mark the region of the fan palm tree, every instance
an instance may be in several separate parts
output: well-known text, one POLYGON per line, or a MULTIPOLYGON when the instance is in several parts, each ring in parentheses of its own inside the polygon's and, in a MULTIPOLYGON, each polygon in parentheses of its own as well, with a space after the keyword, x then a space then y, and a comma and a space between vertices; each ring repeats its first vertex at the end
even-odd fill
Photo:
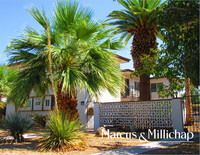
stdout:
POLYGON ((9 69, 4 65, 2 66, 0 66, 0 119, 1 119, 3 114, 2 113, 3 108, 5 107, 6 103, 3 99, 3 98, 7 98, 9 95, 11 90, 12 84, 13 86, 13 81, 14 81, 17 70, 12 68, 13 69, 9 69))
POLYGON ((10 63, 17 62, 21 62, 27 66, 19 72, 9 98, 10 101, 14 101, 17 105, 22 106, 25 104, 33 88, 36 93, 37 93, 43 97, 48 90, 49 86, 53 86, 50 79, 49 62, 48 56, 50 47, 51 49, 51 62, 52 74, 54 78, 55 88, 57 92, 57 101, 59 109, 65 111, 75 114, 77 113, 76 107, 77 103, 76 97, 77 95, 77 89, 82 90, 86 88, 90 96, 98 98, 101 94, 101 91, 105 89, 109 91, 113 95, 117 95, 117 89, 119 89, 120 83, 119 69, 113 53, 108 50, 117 50, 121 45, 119 41, 114 39, 111 34, 112 29, 107 29, 101 24, 92 20, 92 11, 87 8, 79 7, 78 2, 62 1, 57 3, 54 12, 54 16, 49 20, 45 14, 44 10, 40 11, 35 7, 29 10, 30 13, 42 27, 42 31, 38 32, 31 27, 27 27, 21 37, 16 39, 13 39, 7 49, 10 54, 10 63), (49 49, 48 32, 49 30, 51 44, 49 49))
POLYGON ((110 21, 108 25, 112 25, 116 26, 116 30, 113 32, 116 34, 122 34, 121 39, 125 39, 125 43, 126 43, 133 37, 131 53, 134 62, 134 66, 135 70, 140 71, 140 86, 139 84, 140 90, 140 100, 150 100, 150 79, 148 74, 143 71, 142 73, 142 71, 144 68, 143 63, 141 58, 146 56, 145 55, 152 57, 153 56, 155 52, 150 52, 156 49, 158 44, 157 44, 156 40, 157 36, 161 36, 159 32, 157 21, 157 16, 161 10, 159 8, 164 4, 161 4, 161 0, 118 0, 118 1, 125 9, 121 11, 113 11, 113 12, 109 14, 108 19, 110 21))
POLYGON ((10 69, 4 65, 2 66, 0 66, 0 108, 4 108, 5 104, 4 100, 3 102, 2 99, 4 97, 8 97, 11 90, 11 87, 15 78, 15 73, 16 75, 17 70, 13 69, 10 68, 10 69))

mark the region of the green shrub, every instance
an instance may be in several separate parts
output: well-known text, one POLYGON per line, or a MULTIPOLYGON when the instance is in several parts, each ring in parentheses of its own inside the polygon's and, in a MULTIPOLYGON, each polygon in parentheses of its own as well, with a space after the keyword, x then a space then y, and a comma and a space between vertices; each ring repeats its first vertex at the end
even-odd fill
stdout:
POLYGON ((71 149, 78 149, 84 146, 84 143, 82 139, 83 135, 84 135, 81 128, 82 126, 79 122, 77 118, 68 116, 63 112, 59 112, 52 111, 50 114, 49 119, 47 122, 47 127, 50 133, 50 136, 44 138, 41 142, 40 149, 44 151, 54 150, 55 151, 65 151, 71 149))
POLYGON ((9 130, 10 135, 14 138, 14 141, 21 142, 24 140, 22 135, 28 130, 32 127, 32 124, 29 118, 26 115, 25 117, 23 116, 19 113, 14 113, 9 115, 3 120, 2 121, 0 125, 0 128, 5 130, 9 130))
POLYGON ((47 118, 46 114, 45 116, 36 114, 37 115, 35 115, 32 117, 34 122, 35 123, 41 128, 45 128, 46 123, 47 119, 47 118))

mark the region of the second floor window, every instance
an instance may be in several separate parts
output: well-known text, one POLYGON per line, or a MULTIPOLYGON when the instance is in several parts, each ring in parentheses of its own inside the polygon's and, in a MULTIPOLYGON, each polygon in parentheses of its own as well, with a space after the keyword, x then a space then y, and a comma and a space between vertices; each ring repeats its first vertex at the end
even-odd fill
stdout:
POLYGON ((163 84, 164 83, 152 83, 151 86, 151 92, 158 92, 160 88, 161 89, 163 85, 163 84))
POLYGON ((46 100, 45 106, 48 107, 50 106, 50 101, 51 100, 47 99, 46 100))
POLYGON ((135 82, 135 91, 139 91, 139 82, 135 82))
POLYGON ((129 79, 125 79, 125 95, 128 96, 130 95, 129 90, 130 90, 129 85, 129 79))

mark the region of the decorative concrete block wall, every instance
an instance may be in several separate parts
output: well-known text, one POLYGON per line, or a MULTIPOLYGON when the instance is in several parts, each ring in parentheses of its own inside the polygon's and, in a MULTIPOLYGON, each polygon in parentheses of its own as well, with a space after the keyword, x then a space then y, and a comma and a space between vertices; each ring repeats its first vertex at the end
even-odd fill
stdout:
MULTIPOLYGON (((181 110, 181 104, 180 99, 175 99, 177 100, 169 100, 151 101, 129 102, 119 102, 95 104, 94 115, 95 122, 94 123, 94 128, 96 131, 99 126, 107 125, 120 126, 129 126, 135 128, 143 128, 141 129, 150 128, 171 128, 174 126, 179 126, 179 123, 183 123, 183 120, 179 121, 182 117, 181 110), (179 119, 179 113, 178 115, 179 111, 181 116, 179 119), (176 125, 173 124, 175 123, 176 125)), ((181 131, 181 126, 180 129, 181 131)))

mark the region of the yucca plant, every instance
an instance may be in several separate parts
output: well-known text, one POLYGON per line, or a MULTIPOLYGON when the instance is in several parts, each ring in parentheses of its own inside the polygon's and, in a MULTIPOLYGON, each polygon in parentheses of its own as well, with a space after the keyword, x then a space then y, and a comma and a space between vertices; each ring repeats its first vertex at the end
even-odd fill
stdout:
POLYGON ((0 125, 0 128, 5 130, 9 130, 10 134, 14 139, 13 141, 16 142, 14 141, 20 142, 24 141, 23 134, 27 131, 32 127, 32 123, 30 119, 26 116, 23 116, 19 113, 13 113, 9 115, 3 120, 2 121, 0 125))
POLYGON ((73 117, 73 116, 68 115, 67 116, 65 112, 61 112, 53 111, 50 114, 49 119, 47 122, 47 128, 50 133, 51 134, 47 137, 43 137, 45 138, 41 141, 40 149, 43 151, 52 151, 50 150, 57 151, 65 151, 71 149, 78 149, 83 147, 84 145, 82 138, 84 134, 81 129, 83 126, 79 123, 78 119, 73 117))

